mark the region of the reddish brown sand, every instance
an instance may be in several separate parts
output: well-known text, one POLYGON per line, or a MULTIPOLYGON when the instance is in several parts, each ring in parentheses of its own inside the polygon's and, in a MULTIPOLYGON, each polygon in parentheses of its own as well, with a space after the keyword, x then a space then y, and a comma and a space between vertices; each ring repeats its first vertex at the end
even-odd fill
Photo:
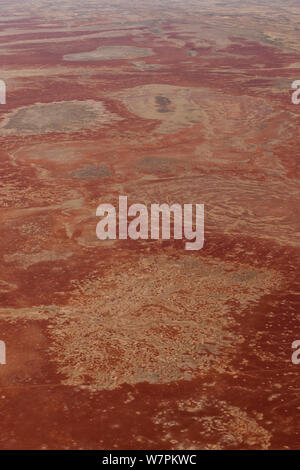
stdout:
POLYGON ((0 105, 0 192, 1 206, 0 245, 0 339, 7 344, 7 365, 0 365, 0 449, 295 449, 299 447, 300 367, 291 363, 291 343, 299 337, 299 236, 300 232, 299 107, 291 104, 291 82, 300 78, 299 0, 274 1, 246 0, 193 2, 62 0, 49 4, 35 0, 3 1, 0 13, 1 79, 7 82, 7 105, 0 105), (186 252, 183 241, 101 241, 96 238, 96 207, 103 202, 117 204, 118 195, 128 195, 129 203, 205 203, 205 245, 201 251, 186 252))

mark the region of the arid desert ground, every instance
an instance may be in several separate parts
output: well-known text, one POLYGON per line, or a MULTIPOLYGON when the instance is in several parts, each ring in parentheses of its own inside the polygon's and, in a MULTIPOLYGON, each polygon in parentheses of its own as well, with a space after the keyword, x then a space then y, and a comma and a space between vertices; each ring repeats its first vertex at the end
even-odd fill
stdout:
POLYGON ((293 341, 300 339, 299 265, 300 207, 299 124, 300 107, 291 102, 291 83, 300 78, 300 8, 298 0, 52 0, 0 0, 0 79, 6 83, 6 104, 0 104, 0 336, 6 347, 6 364, 0 364, 0 449, 298 449, 300 441, 300 366, 291 361, 293 341), (96 207, 101 203, 117 204, 119 195, 127 195, 129 203, 205 204, 205 244, 200 251, 185 251, 183 240, 99 240, 96 235, 96 207))

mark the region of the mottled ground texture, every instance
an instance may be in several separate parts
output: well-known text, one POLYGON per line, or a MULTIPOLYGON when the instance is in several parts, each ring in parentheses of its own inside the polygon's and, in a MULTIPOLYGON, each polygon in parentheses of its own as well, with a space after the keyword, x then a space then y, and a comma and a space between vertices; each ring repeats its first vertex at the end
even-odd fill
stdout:
POLYGON ((300 10, 298 0, 169 1, 147 0, 59 0, 53 2, 2 0, 0 14, 0 79, 7 81, 7 105, 0 105, 0 339, 7 344, 7 365, 0 365, 0 449, 297 449, 300 441, 300 367, 291 363, 291 343, 299 338, 299 243, 300 229, 299 106, 291 104, 291 83, 300 77, 300 10), (205 203, 205 245, 201 251, 187 252, 182 241, 101 241, 96 238, 96 207, 103 202, 117 204, 119 195, 128 195, 129 203, 205 203))

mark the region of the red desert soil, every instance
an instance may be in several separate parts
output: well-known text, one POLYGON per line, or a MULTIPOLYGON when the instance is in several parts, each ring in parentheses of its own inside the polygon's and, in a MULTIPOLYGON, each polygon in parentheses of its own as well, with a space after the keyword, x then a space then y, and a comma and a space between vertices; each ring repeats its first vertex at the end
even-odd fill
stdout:
POLYGON ((291 343, 299 337, 299 237, 300 233, 299 106, 291 105, 291 83, 300 77, 299 0, 274 1, 248 0, 187 2, 63 0, 47 4, 38 0, 11 1, 3 0, 0 15, 1 78, 7 85, 7 105, 0 105, 0 188, 1 210, 0 241, 0 340, 6 343, 7 365, 0 365, 0 449, 295 449, 299 447, 300 367, 291 362, 291 343), (101 241, 96 238, 96 207, 103 202, 117 204, 119 195, 127 195, 130 203, 205 203, 205 244, 201 251, 186 252, 182 241, 101 241))

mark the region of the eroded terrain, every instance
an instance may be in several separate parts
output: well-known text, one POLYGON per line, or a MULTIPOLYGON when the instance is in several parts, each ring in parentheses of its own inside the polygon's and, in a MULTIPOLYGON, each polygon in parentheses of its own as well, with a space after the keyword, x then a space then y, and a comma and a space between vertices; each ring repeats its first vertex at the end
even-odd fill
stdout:
POLYGON ((171 2, 77 0, 54 2, 24 0, 21 7, 17 1, 2 1, 0 16, 0 78, 7 84, 7 103, 0 106, 0 301, 0 338, 7 346, 7 365, 0 365, 0 449, 294 449, 299 448, 299 367, 291 362, 291 343, 299 337, 299 238, 300 232, 299 107, 291 104, 291 83, 300 77, 299 6, 297 0, 175 1, 171 2), (205 203, 205 245, 201 251, 185 252, 183 240, 99 240, 96 236, 96 207, 101 203, 117 204, 119 195, 127 195, 130 203, 205 203))

